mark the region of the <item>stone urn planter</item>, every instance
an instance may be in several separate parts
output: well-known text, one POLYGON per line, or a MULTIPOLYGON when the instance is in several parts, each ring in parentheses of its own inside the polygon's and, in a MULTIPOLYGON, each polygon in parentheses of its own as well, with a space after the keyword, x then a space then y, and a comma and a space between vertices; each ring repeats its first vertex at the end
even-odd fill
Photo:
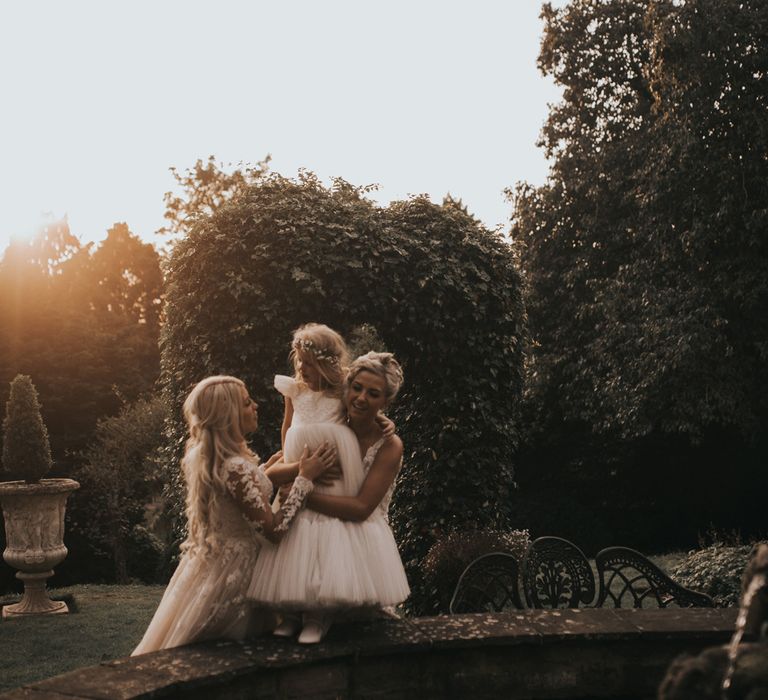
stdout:
POLYGON ((19 375, 11 383, 10 394, 3 423, 3 442, 2 459, 4 471, 23 480, 0 481, 0 503, 4 516, 6 543, 3 557, 8 564, 19 570, 16 577, 24 582, 24 595, 19 603, 2 607, 3 619, 8 617, 69 612, 66 603, 50 601, 46 589, 46 581, 53 573, 53 568, 65 559, 68 551, 63 542, 65 505, 68 495, 80 486, 77 482, 67 478, 43 479, 52 463, 47 431, 42 420, 37 392, 29 376, 19 375))
POLYGON ((69 494, 80 486, 75 480, 63 479, 43 479, 37 483, 29 484, 22 481, 0 482, 0 505, 3 510, 6 534, 6 548, 3 553, 3 558, 9 565, 18 570, 16 577, 24 582, 24 595, 18 604, 3 606, 2 618, 37 614, 68 613, 66 602, 50 600, 46 588, 46 580, 54 574, 53 569, 65 559, 68 552, 63 542, 65 506, 69 494))

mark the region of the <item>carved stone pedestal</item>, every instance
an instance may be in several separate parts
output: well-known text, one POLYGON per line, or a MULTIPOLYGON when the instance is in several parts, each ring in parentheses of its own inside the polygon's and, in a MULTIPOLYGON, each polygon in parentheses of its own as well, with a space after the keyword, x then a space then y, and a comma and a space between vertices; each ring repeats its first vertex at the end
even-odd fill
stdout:
POLYGON ((8 564, 19 570, 17 577, 24 582, 25 589, 22 600, 16 604, 3 607, 2 618, 31 615, 68 613, 67 603, 51 601, 47 594, 45 582, 53 573, 53 568, 64 560, 68 552, 63 543, 65 506, 69 493, 79 488, 79 483, 70 479, 46 479, 31 485, 21 481, 0 482, 0 503, 4 513, 7 546, 2 556, 8 564))
POLYGON ((2 618, 19 617, 30 615, 49 614, 65 614, 69 612, 67 604, 63 601, 53 601, 49 598, 46 588, 46 580, 54 574, 53 569, 49 571, 35 574, 26 574, 22 572, 17 572, 16 577, 24 582, 24 594, 20 602, 12 605, 7 605, 2 608, 2 618))

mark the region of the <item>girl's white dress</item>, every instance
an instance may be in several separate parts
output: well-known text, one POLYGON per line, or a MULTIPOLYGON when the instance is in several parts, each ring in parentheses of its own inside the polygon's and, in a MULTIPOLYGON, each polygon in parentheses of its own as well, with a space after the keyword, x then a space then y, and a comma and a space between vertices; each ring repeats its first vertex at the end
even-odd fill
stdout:
POLYGON ((243 456, 225 460, 221 468, 228 491, 218 494, 211 517, 211 533, 207 547, 194 545, 185 551, 142 640, 131 655, 136 655, 206 639, 219 638, 242 639, 246 633, 260 633, 271 624, 273 616, 265 611, 254 611, 245 595, 260 549, 267 540, 255 533, 258 523, 248 521, 238 506, 238 501, 244 501, 250 508, 263 508, 272 496, 273 488, 262 467, 243 456))
MULTIPOLYGON (((392 488, 380 504, 364 523, 345 521, 304 509, 297 514, 292 526, 279 545, 265 543, 255 566, 248 595, 257 605, 284 611, 298 611, 396 605, 406 599, 410 591, 396 544, 386 516, 392 488)), ((346 496, 356 496, 383 440, 373 446, 362 460, 357 436, 346 425, 341 401, 309 389, 289 377, 278 375, 275 379, 276 388, 292 400, 294 412, 291 426, 285 436, 284 461, 297 461, 305 444, 312 450, 326 440, 336 445, 344 477, 329 486, 315 486, 315 492, 346 496)))

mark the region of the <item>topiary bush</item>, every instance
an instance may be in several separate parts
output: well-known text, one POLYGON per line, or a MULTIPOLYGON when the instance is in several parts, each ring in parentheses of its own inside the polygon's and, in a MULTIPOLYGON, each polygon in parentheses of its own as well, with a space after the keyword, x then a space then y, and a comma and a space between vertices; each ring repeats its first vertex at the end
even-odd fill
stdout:
POLYGON ((525 329, 520 277, 510 248, 498 232, 490 232, 450 199, 438 206, 421 196, 380 209, 365 197, 366 191, 338 179, 327 189, 309 172, 294 180, 272 175, 249 188, 242 197, 197 223, 189 235, 175 246, 167 266, 166 319, 162 342, 163 384, 175 419, 174 438, 166 453, 169 488, 175 496, 181 524, 179 460, 185 439, 180 407, 192 384, 209 374, 224 373, 240 376, 260 405, 260 428, 254 446, 264 457, 279 447, 282 402, 272 386, 273 374, 289 372, 287 360, 292 330, 307 321, 325 322, 346 336, 365 323, 375 328, 377 338, 404 364, 406 383, 391 413, 405 444, 404 462, 392 509, 393 524, 414 593, 412 610, 420 610, 421 560, 440 533, 463 528, 505 528, 509 515, 509 494, 513 486, 513 454, 518 438, 518 413, 522 384, 522 351, 525 329))
POLYGON ((480 556, 494 552, 502 552, 513 555, 520 564, 531 541, 529 532, 525 530, 516 530, 507 532, 495 530, 477 530, 475 531, 457 531, 440 537, 430 548, 422 563, 424 590, 427 600, 423 605, 425 612, 432 614, 447 613, 455 588, 462 573, 470 563, 480 556))
POLYGON ((671 572, 672 577, 683 586, 711 595, 717 606, 726 607, 738 605, 741 592, 742 577, 753 545, 730 545, 716 543, 702 549, 690 552, 671 572))
POLYGON ((3 424, 3 438, 2 461, 4 470, 9 476, 21 479, 28 483, 38 482, 51 468, 52 462, 47 430, 41 416, 38 395, 30 377, 19 373, 11 383, 9 400, 6 405, 6 414, 3 424))

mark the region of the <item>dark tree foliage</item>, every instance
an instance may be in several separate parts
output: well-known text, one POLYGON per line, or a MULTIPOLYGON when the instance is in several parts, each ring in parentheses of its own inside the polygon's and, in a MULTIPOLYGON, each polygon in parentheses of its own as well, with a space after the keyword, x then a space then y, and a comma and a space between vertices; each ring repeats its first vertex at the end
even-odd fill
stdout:
POLYGON ((70 518, 69 530, 82 540, 75 557, 82 568, 84 545, 93 561, 85 564, 95 572, 94 562, 100 560, 108 564, 113 570, 100 572, 104 578, 124 584, 135 578, 151 582, 157 579, 162 545, 146 528, 146 511, 148 505, 158 501, 162 490, 161 477, 157 462, 158 450, 166 438, 164 430, 166 414, 165 407, 159 396, 149 399, 140 399, 124 406, 117 415, 105 418, 98 422, 93 439, 83 453, 83 464, 75 474, 86 497, 82 499, 75 518, 70 518))
POLYGON ((112 316, 133 321, 135 326, 150 329, 157 333, 160 312, 163 281, 157 253, 151 244, 145 243, 131 233, 126 223, 116 223, 107 232, 107 236, 91 254, 87 291, 91 309, 101 318, 112 316))
MULTIPOLYGON (((73 477, 82 458, 81 453, 92 439, 98 419, 117 414, 124 401, 130 401, 152 389, 159 373, 158 333, 162 286, 159 257, 153 247, 140 241, 123 223, 114 225, 100 244, 81 245, 65 221, 51 221, 30 241, 13 241, 0 257, 0 386, 6 386, 18 372, 32 376, 39 394, 43 419, 48 430, 53 461, 52 476, 73 477)), ((56 583, 112 578, 110 568, 97 558, 87 539, 79 540, 76 530, 68 526, 65 537, 71 552, 67 562, 56 571, 56 583)), ((68 501, 67 516, 70 522, 85 520, 81 508, 93 496, 85 485, 68 501)), ((0 572, 0 591, 14 586, 11 570, 0 572)), ((5 540, 0 527, 0 549, 5 540)))
MULTIPOLYGON (((506 244, 451 202, 439 207, 420 197, 379 210, 364 197, 365 191, 338 179, 329 190, 308 172, 295 181, 271 175, 248 189, 244 196, 201 221, 175 247, 168 265, 166 323, 162 340, 163 378, 176 416, 191 385, 208 374, 227 373, 242 377, 262 408, 256 447, 265 456, 278 447, 283 404, 272 387, 273 374, 286 371, 291 332, 304 321, 325 322, 347 336, 362 324, 403 362, 407 382, 393 412, 405 445, 405 460, 393 506, 394 527, 415 593, 414 609, 425 610, 428 604, 419 596, 419 562, 438 534, 468 525, 504 527, 508 519, 508 494, 513 485, 512 453, 517 441, 524 321, 519 278, 506 244)), ((183 446, 183 426, 177 424, 175 453, 167 460, 179 494, 177 461, 183 446)))
POLYGON ((768 283, 768 103, 768 4, 759 1, 713 0, 575 0, 559 11, 544 5, 545 32, 538 65, 563 87, 563 101, 551 110, 541 141, 553 164, 547 183, 538 189, 524 184, 516 189, 513 237, 525 243, 522 261, 530 289, 528 308, 535 351, 530 366, 529 421, 536 428, 531 439, 554 460, 570 461, 569 470, 591 473, 603 482, 622 470, 643 469, 650 485, 665 474, 675 489, 716 476, 697 462, 716 452, 748 482, 762 449, 767 421, 768 283))
POLYGON ((47 224, 31 242, 13 241, 0 260, 0 383, 8 383, 18 372, 33 376, 40 395, 44 419, 49 431, 56 472, 62 475, 73 462, 73 455, 85 447, 98 418, 118 412, 122 400, 131 400, 151 388, 159 371, 158 333, 162 285, 159 258, 153 247, 140 241, 124 224, 116 224, 100 244, 83 246, 70 232, 65 220, 47 224))

